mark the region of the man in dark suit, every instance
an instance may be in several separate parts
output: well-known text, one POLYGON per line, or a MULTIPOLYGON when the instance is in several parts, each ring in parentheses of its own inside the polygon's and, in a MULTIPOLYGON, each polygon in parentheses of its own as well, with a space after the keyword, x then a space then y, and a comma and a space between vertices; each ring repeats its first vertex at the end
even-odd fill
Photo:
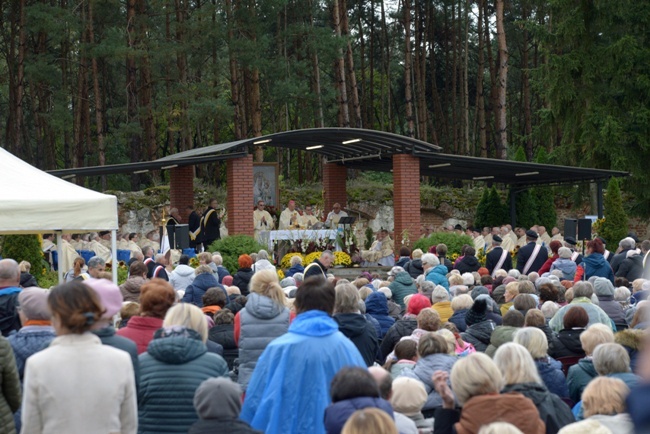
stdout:
POLYGON ((492 248, 486 256, 486 267, 492 276, 497 269, 503 269, 507 271, 512 269, 512 259, 509 252, 505 251, 501 246, 502 238, 496 234, 492 239, 492 248))
POLYGON ((540 244, 536 243, 538 237, 537 233, 529 229, 526 233, 526 240, 527 244, 525 246, 521 247, 518 253, 517 268, 521 273, 526 275, 532 272, 537 272, 544 264, 548 258, 548 250, 540 244))
POLYGON ((625 260, 629 251, 635 249, 636 242, 633 238, 628 236, 619 242, 619 247, 621 250, 618 254, 614 255, 614 257, 610 263, 610 264, 615 275, 623 261, 625 260))
POLYGON ((188 223, 189 235, 189 246, 197 251, 197 245, 201 244, 201 236, 200 232, 201 226, 201 218, 197 212, 195 211, 193 206, 187 206, 187 210, 189 213, 188 223))

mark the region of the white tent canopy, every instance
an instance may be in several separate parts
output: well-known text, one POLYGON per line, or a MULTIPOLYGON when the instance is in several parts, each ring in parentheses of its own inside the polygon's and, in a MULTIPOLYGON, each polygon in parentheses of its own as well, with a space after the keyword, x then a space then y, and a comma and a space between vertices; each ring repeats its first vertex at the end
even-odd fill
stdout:
MULTIPOLYGON (((118 228, 117 207, 117 200, 115 196, 102 194, 76 185, 46 173, 28 164, 0 147, 0 230, 0 234, 22 234, 55 233, 59 234, 59 255, 61 251, 60 234, 65 233, 110 230, 113 235, 113 261, 116 265, 115 232, 118 228)), ((115 276, 116 267, 113 267, 115 276)))

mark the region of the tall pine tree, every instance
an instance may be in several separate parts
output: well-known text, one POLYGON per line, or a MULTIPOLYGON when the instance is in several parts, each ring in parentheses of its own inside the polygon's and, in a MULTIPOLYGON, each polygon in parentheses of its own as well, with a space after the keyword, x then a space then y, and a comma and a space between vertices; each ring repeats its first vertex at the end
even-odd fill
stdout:
MULTIPOLYGON (((557 217, 554 199, 553 187, 547 186, 543 186, 541 187, 536 187, 533 191, 533 196, 536 200, 537 224, 545 226, 549 233, 553 227, 557 225, 557 217)), ((538 152, 535 159, 535 162, 541 164, 549 164, 549 158, 545 148, 541 147, 538 152)))
POLYGON ((476 210, 474 222, 474 226, 478 228, 482 228, 489 225, 487 220, 488 216, 489 189, 485 188, 481 199, 478 205, 476 210))
POLYGON ((491 227, 498 226, 502 225, 506 221, 506 217, 504 212, 504 208, 499 194, 496 188, 493 186, 490 191, 488 198, 488 203, 486 215, 486 225, 491 227))
MULTIPOLYGON (((516 209, 516 215, 517 225, 526 228, 532 227, 533 225, 538 224, 537 203, 534 196, 529 189, 521 191, 518 191, 515 199, 516 209)), ((524 149, 520 146, 516 151, 513 159, 516 161, 526 162, 527 160, 524 149)), ((507 203, 510 203, 510 195, 507 201, 507 203)))
POLYGON ((628 230, 628 218, 624 209, 620 189, 618 178, 611 178, 608 184, 606 194, 604 200, 604 214, 605 220, 600 231, 599 235, 606 239, 609 245, 613 245, 627 236, 628 230))

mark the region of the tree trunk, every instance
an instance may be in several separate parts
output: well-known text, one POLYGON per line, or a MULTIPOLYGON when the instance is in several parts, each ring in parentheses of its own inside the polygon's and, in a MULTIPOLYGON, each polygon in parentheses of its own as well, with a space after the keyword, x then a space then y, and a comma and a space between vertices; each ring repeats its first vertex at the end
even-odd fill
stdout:
MULTIPOLYGON (((344 57, 342 48, 339 48, 336 64, 336 73, 338 81, 339 105, 339 115, 340 117, 339 126, 344 127, 350 127, 350 120, 347 95, 346 76, 345 70, 344 57)), ((341 23, 339 5, 339 0, 334 0, 333 16, 335 32, 337 40, 340 42, 342 35, 341 23)))
MULTIPOLYGON (((103 105, 102 96, 100 91, 98 65, 97 58, 94 54, 91 59, 92 72, 93 76, 93 86, 95 105, 95 118, 97 137, 97 145, 99 160, 99 165, 102 166, 106 164, 106 152, 104 140, 103 113, 103 105)), ((88 39, 91 45, 95 43, 93 16, 93 0, 88 0, 88 39)), ((101 178, 101 186, 103 192, 107 189, 107 182, 106 177, 104 174, 101 178)))
POLYGON ((410 0, 404 0, 403 5, 403 15, 405 35, 405 65, 404 78, 405 94, 406 114, 407 128, 406 135, 411 138, 414 137, 414 129, 413 106, 411 86, 411 70, 412 62, 410 38, 411 38, 410 31, 411 22, 410 11, 410 0))
POLYGON ((26 0, 19 0, 19 7, 18 53, 16 71, 15 112, 15 140, 14 144, 17 155, 23 158, 27 157, 27 147, 30 145, 24 142, 23 138, 24 118, 24 109, 23 105, 24 97, 24 85, 25 79, 24 68, 26 44, 26 23, 25 19, 26 13, 26 0))
POLYGON ((235 23, 233 7, 231 0, 226 0, 225 3, 227 24, 228 26, 229 62, 231 90, 231 101, 233 108, 234 119, 233 119, 235 140, 240 140, 244 138, 242 116, 240 110, 240 103, 239 88, 240 84, 239 79, 239 71, 234 47, 235 37, 235 23))
POLYGON ((190 130, 188 92, 188 76, 187 49, 185 45, 187 31, 185 28, 188 14, 187 10, 188 6, 184 0, 175 0, 177 26, 176 27, 176 57, 181 96, 180 97, 180 119, 181 125, 180 129, 181 135, 181 151, 185 151, 192 148, 192 139, 190 130))
POLYGON ((479 36, 478 55, 477 88, 477 110, 479 137, 480 156, 487 159, 487 145, 486 124, 485 113, 484 90, 484 48, 483 25, 483 16, 486 0, 479 0, 478 34, 479 36))
MULTIPOLYGON (((529 45, 528 41, 529 35, 527 28, 525 26, 523 32, 523 42, 522 65, 521 69, 522 73, 523 108, 525 131, 526 154, 529 161, 533 161, 533 148, 532 125, 531 102, 529 75, 529 45)), ((526 2, 524 2, 522 6, 522 18, 524 22, 527 22, 529 17, 526 2)))
MULTIPOLYGON (((137 73, 136 62, 134 53, 137 46, 137 38, 135 30, 136 8, 136 0, 127 0, 127 46, 126 69, 127 110, 127 123, 133 123, 138 122, 138 102, 137 73)), ((137 162, 141 160, 141 138, 139 133, 137 133, 131 128, 127 140, 130 151, 131 162, 137 162)), ((139 174, 131 173, 131 188, 137 191, 140 187, 140 178, 139 174)))
POLYGON ((504 23, 504 0, 496 0, 496 12, 498 47, 499 53, 498 59, 499 63, 498 74, 498 105, 497 131, 499 136, 497 152, 497 158, 506 159, 507 147, 508 143, 507 138, 507 127, 506 123, 507 109, 506 95, 507 91, 508 57, 508 53, 504 23))
POLYGON ((341 16, 340 19, 342 33, 347 40, 346 62, 347 66, 347 81, 350 85, 350 89, 352 100, 352 109, 354 116, 354 126, 361 129, 363 126, 361 115, 360 103, 356 77, 354 69, 354 59, 351 46, 346 0, 341 0, 340 11, 341 16))

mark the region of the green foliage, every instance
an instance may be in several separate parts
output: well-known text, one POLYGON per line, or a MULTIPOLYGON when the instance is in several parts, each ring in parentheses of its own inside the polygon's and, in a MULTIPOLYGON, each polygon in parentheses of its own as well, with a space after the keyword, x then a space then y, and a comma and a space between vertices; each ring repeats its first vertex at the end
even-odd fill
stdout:
POLYGON ((370 249, 371 248, 374 236, 374 233, 371 227, 367 227, 365 231, 365 237, 364 246, 366 250, 370 249))
POLYGON ((472 238, 466 235, 460 235, 450 232, 442 232, 438 233, 433 233, 428 237, 419 239, 414 245, 412 249, 420 249, 426 253, 431 246, 443 243, 448 246, 448 251, 447 255, 449 258, 453 254, 460 254, 462 246, 466 244, 472 246, 473 246, 473 242, 472 238))
MULTIPOLYGON (((515 199, 516 206, 517 226, 528 228, 540 223, 538 213, 537 214, 538 204, 536 198, 530 190, 517 192, 516 201, 515 199)), ((555 223, 550 226, 553 227, 555 223)))
POLYGON ((228 269, 231 274, 234 274, 238 268, 238 257, 243 254, 249 254, 264 249, 268 249, 268 246, 261 245, 252 237, 245 235, 232 235, 216 241, 209 247, 209 251, 214 252, 219 251, 223 258, 223 266, 228 269))
POLYGON ((526 157, 526 154, 522 146, 519 146, 516 150, 516 151, 512 159, 515 161, 525 162, 528 161, 526 157))
POLYGON ((599 234, 609 242, 607 243, 613 245, 627 236, 628 230, 628 219, 624 209, 618 178, 611 178, 608 184, 606 194, 604 198, 604 214, 605 220, 599 234))
POLYGON ((474 226, 478 228, 482 228, 488 226, 488 211, 489 191, 486 187, 483 191, 483 194, 479 203, 477 206, 474 221, 474 226))
MULTIPOLYGON (((557 215, 555 207, 554 192, 554 187, 546 186, 532 189, 532 195, 536 202, 537 224, 545 226, 549 233, 553 227, 557 225, 557 215)), ((534 162, 541 164, 548 164, 549 160, 549 156, 544 147, 539 149, 534 162)))
POLYGON ((17 262, 26 261, 31 264, 31 272, 38 280, 47 267, 43 257, 40 240, 38 235, 8 235, 4 237, 2 247, 2 257, 16 260, 17 262))
POLYGON ((40 287, 45 288, 51 288, 58 285, 58 272, 53 270, 51 271, 43 271, 40 275, 36 276, 38 282, 40 287))
POLYGON ((485 226, 491 226, 489 227, 499 226, 505 223, 508 219, 505 212, 505 209, 501 201, 501 199, 496 187, 493 186, 490 191, 488 197, 487 208, 485 222, 485 226))

